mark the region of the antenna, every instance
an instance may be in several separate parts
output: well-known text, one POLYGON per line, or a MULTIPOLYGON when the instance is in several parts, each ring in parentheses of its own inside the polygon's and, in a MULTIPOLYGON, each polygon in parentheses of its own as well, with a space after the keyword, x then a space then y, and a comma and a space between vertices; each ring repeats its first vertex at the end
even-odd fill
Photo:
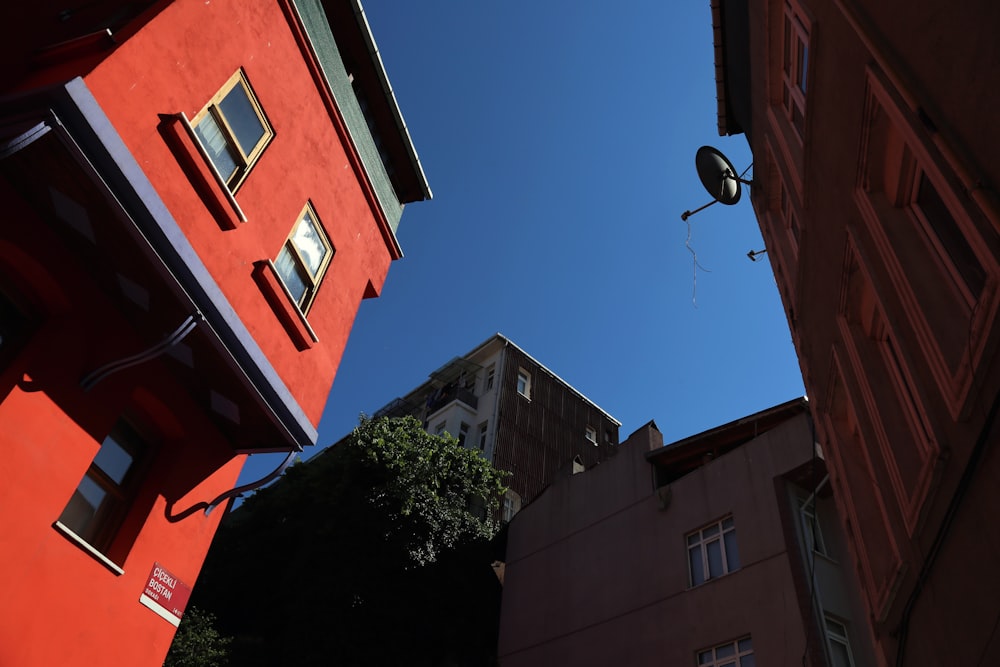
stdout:
POLYGON ((681 218, 684 222, 692 215, 718 202, 727 205, 734 205, 740 200, 742 192, 741 184, 752 185, 752 182, 736 175, 736 171, 729 159, 716 148, 709 146, 703 146, 696 151, 695 163, 697 173, 704 187, 712 197, 712 201, 692 211, 688 210, 681 214, 681 218))
MULTIPOLYGON (((727 157, 714 147, 702 146, 696 151, 695 162, 696 170, 703 185, 713 199, 708 203, 692 211, 688 210, 682 213, 681 218, 688 225, 688 235, 685 244, 693 257, 693 291, 692 300, 696 306, 696 282, 698 269, 707 270, 699 264, 696 253, 690 244, 691 228, 689 217, 718 202, 728 205, 735 205, 741 198, 743 184, 750 186, 752 182, 741 178, 749 168, 737 177, 735 168, 727 157)), ((750 259, 755 262, 755 257, 751 253, 750 259)))

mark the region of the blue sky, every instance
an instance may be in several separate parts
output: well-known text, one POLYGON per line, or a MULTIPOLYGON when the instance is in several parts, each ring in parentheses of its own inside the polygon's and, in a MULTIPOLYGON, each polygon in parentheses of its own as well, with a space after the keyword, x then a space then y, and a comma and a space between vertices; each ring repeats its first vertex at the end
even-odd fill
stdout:
MULTIPOLYGON (((747 196, 735 206, 715 205, 692 217, 690 243, 698 258, 696 302, 692 256, 685 243, 689 231, 679 214, 710 201, 694 170, 694 152, 705 143, 720 148, 741 172, 752 161, 744 136, 718 137, 709 2, 633 0, 615 4, 586 0, 475 2, 365 0, 364 7, 398 101, 434 194, 434 200, 406 206, 398 235, 405 257, 392 265, 381 297, 362 303, 320 426, 320 447, 331 444, 355 427, 359 412, 371 413, 426 380, 430 372, 499 331, 620 421, 622 439, 653 418, 668 443, 804 394, 802 380, 767 257, 752 263, 745 254, 764 246, 747 196)), ((280 463, 281 455, 252 456, 240 480, 244 482, 261 476, 280 463)))

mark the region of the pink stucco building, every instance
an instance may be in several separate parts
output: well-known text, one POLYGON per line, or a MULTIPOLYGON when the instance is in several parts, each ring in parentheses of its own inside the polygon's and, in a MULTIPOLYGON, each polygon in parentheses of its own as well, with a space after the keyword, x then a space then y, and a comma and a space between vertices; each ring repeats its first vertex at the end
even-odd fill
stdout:
POLYGON ((634 432, 608 461, 554 483, 510 522, 498 656, 505 667, 563 664, 584 665, 757 665, 874 665, 866 633, 857 631, 861 603, 842 533, 838 529, 820 448, 816 445, 805 399, 797 399, 666 446, 653 421, 634 432))
POLYGON ((753 155, 753 183, 750 194, 795 345, 818 431, 822 434, 838 511, 863 590, 869 629, 883 665, 1000 664, 997 599, 1000 576, 990 565, 1000 559, 1000 495, 996 482, 1000 472, 1000 180, 996 159, 1000 141, 997 121, 1000 4, 987 0, 957 3, 891 0, 715 0, 711 3, 716 67, 719 133, 745 135, 753 155))

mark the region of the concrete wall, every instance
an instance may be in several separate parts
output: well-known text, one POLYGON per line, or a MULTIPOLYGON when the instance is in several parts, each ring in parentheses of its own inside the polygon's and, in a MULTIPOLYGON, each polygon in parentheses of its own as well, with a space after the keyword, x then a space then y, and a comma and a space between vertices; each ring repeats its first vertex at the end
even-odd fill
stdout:
POLYGON ((779 507, 786 493, 775 484, 775 478, 811 459, 812 441, 806 417, 801 415, 671 484, 671 498, 665 510, 653 489, 651 467, 645 458, 651 433, 641 430, 620 446, 616 455, 590 470, 555 483, 516 516, 510 525, 499 651, 504 667, 559 664, 594 665, 623 664, 633 665, 694 664, 696 651, 751 634, 758 664, 799 664, 806 647, 779 507), (741 569, 692 588, 689 584, 685 535, 731 513, 735 522, 741 569))

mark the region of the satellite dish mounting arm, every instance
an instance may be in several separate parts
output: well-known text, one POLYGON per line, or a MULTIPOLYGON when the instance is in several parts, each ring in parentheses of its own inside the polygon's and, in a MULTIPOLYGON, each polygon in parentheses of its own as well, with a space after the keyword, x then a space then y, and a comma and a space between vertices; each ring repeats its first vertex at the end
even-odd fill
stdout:
POLYGON ((693 210, 694 211, 688 210, 684 211, 681 215, 682 221, 686 221, 689 217, 701 211, 718 202, 718 200, 714 199, 706 204, 693 210))
POLYGON ((718 150, 709 146, 703 146, 697 152, 695 160, 697 173, 703 185, 709 194, 713 197, 713 201, 692 211, 686 211, 680 216, 685 222, 690 216, 717 202, 721 202, 725 205, 735 205, 741 198, 741 185, 752 185, 752 181, 747 180, 737 175, 732 163, 718 150))

